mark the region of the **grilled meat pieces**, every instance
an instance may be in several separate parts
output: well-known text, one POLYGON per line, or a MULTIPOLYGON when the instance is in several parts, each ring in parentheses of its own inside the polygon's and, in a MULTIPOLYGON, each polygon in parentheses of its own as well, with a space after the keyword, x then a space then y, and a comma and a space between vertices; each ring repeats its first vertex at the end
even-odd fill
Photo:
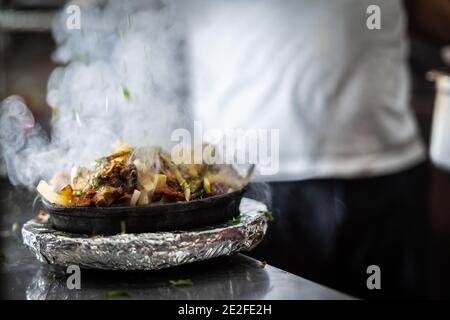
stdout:
POLYGON ((99 207, 117 205, 123 204, 129 202, 130 196, 137 187, 137 170, 134 164, 128 162, 131 153, 117 153, 110 156, 97 160, 97 166, 90 176, 88 187, 86 187, 74 201, 76 206, 95 206, 99 207))

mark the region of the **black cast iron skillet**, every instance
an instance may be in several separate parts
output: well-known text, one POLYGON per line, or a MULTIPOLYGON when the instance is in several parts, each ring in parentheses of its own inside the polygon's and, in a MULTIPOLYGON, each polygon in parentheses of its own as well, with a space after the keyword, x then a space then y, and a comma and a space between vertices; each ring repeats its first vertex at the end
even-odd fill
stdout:
POLYGON ((239 214, 239 204, 247 187, 242 189, 221 195, 185 202, 128 207, 70 207, 54 205, 42 199, 43 205, 51 216, 53 227, 57 230, 72 233, 94 235, 108 235, 121 233, 124 224, 127 233, 141 233, 150 232, 184 230, 213 225, 226 222, 239 214))

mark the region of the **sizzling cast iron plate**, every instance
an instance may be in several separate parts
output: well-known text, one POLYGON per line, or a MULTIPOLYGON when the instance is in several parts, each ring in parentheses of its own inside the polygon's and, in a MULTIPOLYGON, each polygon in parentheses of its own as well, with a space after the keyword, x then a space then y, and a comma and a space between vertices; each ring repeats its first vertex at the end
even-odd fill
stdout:
POLYGON ((239 205, 246 188, 225 194, 186 202, 128 207, 70 207, 53 205, 44 200, 42 201, 47 212, 51 215, 53 227, 58 230, 71 233, 95 235, 110 235, 120 233, 123 225, 127 233, 140 233, 166 231, 184 230, 218 224, 231 219, 239 214, 239 205))

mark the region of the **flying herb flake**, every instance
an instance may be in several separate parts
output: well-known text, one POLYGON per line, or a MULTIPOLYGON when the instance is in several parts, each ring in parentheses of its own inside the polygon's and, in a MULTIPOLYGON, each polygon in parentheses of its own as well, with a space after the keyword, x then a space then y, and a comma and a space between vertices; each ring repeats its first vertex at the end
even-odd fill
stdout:
POLYGON ((230 221, 229 219, 227 223, 231 225, 236 225, 240 223, 240 216, 236 217, 233 217, 230 221))
POLYGON ((81 121, 80 116, 78 111, 75 111, 75 119, 79 127, 81 127, 81 121))
POLYGON ((122 91, 123 95, 127 101, 128 100, 130 99, 130 93, 127 87, 126 86, 122 86, 122 91))
POLYGON ((88 54, 78 53, 74 53, 72 57, 72 60, 75 61, 79 61, 85 64, 89 64, 89 58, 88 54))
POLYGON ((12 227, 11 229, 13 234, 15 234, 17 231, 19 227, 18 223, 14 223, 13 222, 12 227))
POLYGON ((263 213, 266 218, 269 222, 274 221, 274 219, 272 211, 259 211, 259 213, 263 213))
POLYGON ((98 188, 100 185, 100 172, 97 172, 94 176, 92 180, 92 185, 94 188, 98 188))
POLYGON ((169 281, 172 286, 180 286, 193 285, 193 284, 192 280, 188 279, 182 279, 180 280, 171 280, 169 281))
POLYGON ((52 276, 52 280, 55 281, 59 280, 63 280, 65 277, 64 273, 63 273, 55 272, 57 273, 53 273, 52 276))
POLYGON ((99 159, 95 159, 94 162, 94 167, 97 168, 102 164, 104 159, 102 158, 97 158, 99 159))
POLYGON ((128 26, 131 27, 131 19, 132 19, 130 14, 129 16, 128 14, 128 26))
POLYGON ((120 297, 130 298, 131 296, 129 293, 129 292, 121 290, 109 290, 111 291, 106 291, 103 293, 104 297, 109 298, 122 298, 120 297))
POLYGON ((121 221, 121 232, 122 236, 124 234, 126 234, 126 226, 125 221, 121 221))
POLYGON ((119 37, 122 42, 124 42, 125 38, 124 40, 125 36, 124 32, 120 30, 119 33, 119 37))
POLYGON ((52 107, 51 120, 52 122, 56 120, 58 118, 59 114, 59 109, 58 107, 54 107, 53 109, 52 107))

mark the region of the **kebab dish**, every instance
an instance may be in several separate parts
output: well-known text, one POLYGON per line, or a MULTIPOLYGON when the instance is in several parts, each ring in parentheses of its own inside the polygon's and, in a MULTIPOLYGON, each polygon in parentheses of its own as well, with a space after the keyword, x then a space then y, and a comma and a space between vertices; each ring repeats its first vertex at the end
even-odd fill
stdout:
POLYGON ((140 206, 197 200, 228 193, 243 188, 247 179, 242 177, 231 165, 208 164, 203 161, 199 164, 179 164, 172 161, 171 155, 165 152, 160 147, 142 148, 134 148, 129 145, 123 145, 112 154, 95 160, 91 167, 74 167, 68 172, 57 173, 48 183, 42 179, 36 189, 44 199, 53 205, 79 207, 99 207, 140 206))

